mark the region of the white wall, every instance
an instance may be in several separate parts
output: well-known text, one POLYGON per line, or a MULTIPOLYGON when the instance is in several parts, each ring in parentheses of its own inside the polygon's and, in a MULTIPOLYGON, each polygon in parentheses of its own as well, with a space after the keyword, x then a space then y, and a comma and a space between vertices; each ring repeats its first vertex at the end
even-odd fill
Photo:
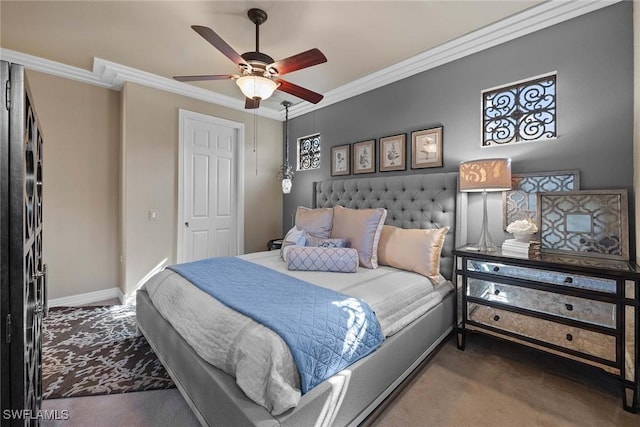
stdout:
POLYGON ((32 71, 26 72, 43 134, 43 222, 43 256, 48 268, 48 295, 51 299, 115 288, 119 283, 119 194, 120 92, 32 71))
POLYGON ((282 122, 258 117, 257 152, 253 152, 254 118, 252 113, 234 110, 130 83, 120 92, 28 70, 27 74, 44 137, 44 257, 49 269, 49 300, 120 288, 123 293, 131 292, 155 266, 176 263, 178 112, 181 108, 245 123, 245 207, 244 242, 245 252, 265 250, 267 241, 282 235, 282 196, 276 174, 282 160, 282 122), (148 221, 147 214, 149 208, 159 209, 158 221, 148 221))
POLYGON ((132 83, 127 83, 123 92, 123 177, 124 181, 123 198, 123 277, 124 291, 128 294, 139 286, 144 278, 164 265, 176 263, 178 197, 178 137, 179 127, 178 110, 184 109, 242 123, 245 127, 244 156, 245 208, 244 241, 245 253, 266 250, 267 240, 282 236, 282 195, 276 174, 282 161, 282 122, 257 116, 257 152, 253 152, 254 116, 251 112, 238 111, 132 83), (158 209, 158 221, 148 221, 148 209, 158 209))

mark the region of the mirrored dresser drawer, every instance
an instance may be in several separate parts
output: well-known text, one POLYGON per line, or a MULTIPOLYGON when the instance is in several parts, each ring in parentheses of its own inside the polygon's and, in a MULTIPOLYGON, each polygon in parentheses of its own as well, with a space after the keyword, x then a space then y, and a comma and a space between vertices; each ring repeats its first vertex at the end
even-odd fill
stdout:
POLYGON ((601 292, 611 294, 615 294, 617 289, 615 280, 570 273, 558 272, 520 266, 516 266, 498 262, 492 262, 475 259, 467 259, 467 270, 472 271, 490 273, 496 276, 508 277, 535 281, 548 284, 601 292))
POLYGON ((468 320, 547 343, 610 361, 616 361, 616 337, 614 336, 525 315, 493 307, 485 306, 472 303, 468 303, 468 320))
POLYGON ((616 325, 616 305, 612 303, 546 291, 473 278, 469 278, 467 284, 467 297, 478 298, 487 301, 511 306, 580 321, 615 329, 616 325))

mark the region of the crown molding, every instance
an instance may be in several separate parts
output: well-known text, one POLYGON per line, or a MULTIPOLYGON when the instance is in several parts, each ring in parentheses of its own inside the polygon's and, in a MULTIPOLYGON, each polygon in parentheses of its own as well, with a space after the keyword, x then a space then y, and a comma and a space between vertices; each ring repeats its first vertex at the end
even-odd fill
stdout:
POLYGON ((100 78, 90 71, 39 57, 4 48, 0 48, 0 59, 10 62, 23 65, 27 69, 44 73, 106 88, 112 88, 109 84, 102 81, 100 78))
MULTIPOLYGON (((208 90, 167 78, 95 57, 94 59, 93 74, 99 77, 101 81, 107 83, 113 88, 117 90, 121 90, 125 82, 130 82, 193 98, 229 108, 246 112, 244 100, 240 100, 208 90)), ((281 113, 277 110, 264 107, 254 110, 258 115, 272 119, 281 120, 281 113)))
MULTIPOLYGON (((321 103, 317 104, 302 102, 289 108, 289 118, 297 117, 316 110, 420 73, 556 24, 617 3, 623 0, 551 0, 505 19, 472 32, 393 65, 326 92, 321 103)), ((0 58, 6 61, 19 63, 32 70, 120 91, 125 82, 131 82, 245 112, 243 101, 194 86, 99 58, 94 58, 93 70, 90 71, 0 47, 0 58)), ((276 120, 284 121, 285 112, 264 106, 254 111, 257 115, 276 120)))
MULTIPOLYGON (((299 103, 289 108, 289 117, 294 118, 313 111, 406 78, 464 57, 515 39, 587 13, 618 3, 623 0, 551 0, 538 6, 533 7, 510 17, 472 32, 388 67, 326 92, 321 104, 299 103)), ((284 112, 279 115, 284 119, 284 112)))
MULTIPOLYGON (((3 48, 0 48, 0 59, 20 64, 27 69, 106 88, 121 91, 125 82, 131 82, 176 94, 200 100, 247 113, 243 101, 211 91, 177 81, 99 58, 94 58, 93 71, 86 70, 54 61, 3 48)), ((263 107, 254 111, 260 116, 280 121, 284 120, 279 111, 271 108, 263 107)))

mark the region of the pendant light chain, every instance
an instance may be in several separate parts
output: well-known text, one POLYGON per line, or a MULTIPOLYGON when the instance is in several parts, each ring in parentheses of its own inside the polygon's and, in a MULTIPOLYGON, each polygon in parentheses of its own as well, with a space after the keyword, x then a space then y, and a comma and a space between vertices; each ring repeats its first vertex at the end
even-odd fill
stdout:
POLYGON ((289 168, 289 119, 288 115, 289 103, 284 102, 285 110, 285 167, 289 168))
POLYGON ((278 174, 278 179, 281 180, 283 194, 287 194, 291 191, 292 185, 292 179, 294 174, 291 166, 289 162, 289 125, 288 108, 293 104, 286 100, 281 103, 285 108, 284 138, 285 139, 284 148, 284 162, 282 165, 278 174))

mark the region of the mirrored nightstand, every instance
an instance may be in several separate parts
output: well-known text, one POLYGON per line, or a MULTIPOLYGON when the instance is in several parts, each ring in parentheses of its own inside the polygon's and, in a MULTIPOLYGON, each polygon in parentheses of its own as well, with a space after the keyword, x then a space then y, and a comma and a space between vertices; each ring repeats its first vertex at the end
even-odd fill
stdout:
POLYGON ((521 344, 577 362, 596 367, 617 378, 621 382, 624 410, 637 412, 639 402, 640 376, 638 371, 639 351, 640 270, 634 263, 583 257, 575 257, 545 253, 522 258, 502 255, 501 251, 485 252, 461 248, 453 252, 456 257, 456 328, 458 349, 464 350, 468 333, 481 333, 521 344))

